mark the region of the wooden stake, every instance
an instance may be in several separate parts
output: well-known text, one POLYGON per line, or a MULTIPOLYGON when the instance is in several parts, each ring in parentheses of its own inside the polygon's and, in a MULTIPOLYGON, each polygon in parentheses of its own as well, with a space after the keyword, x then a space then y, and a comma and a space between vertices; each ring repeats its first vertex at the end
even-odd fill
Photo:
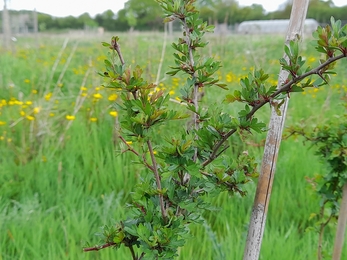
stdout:
MULTIPOLYGON (((286 112, 288 104, 288 100, 286 99, 284 104, 280 107, 281 113, 279 117, 273 108, 272 111, 264 152, 261 170, 251 216, 251 217, 243 260, 255 260, 259 259, 260 250, 266 221, 267 214, 275 171, 278 154, 285 120, 286 112)), ((287 32, 285 44, 288 45, 291 40, 301 39, 304 29, 304 24, 308 7, 309 0, 294 0, 291 13, 289 27, 287 32)), ((278 86, 279 88, 288 77, 289 73, 287 71, 281 70, 279 75, 278 86)), ((284 58, 288 60, 288 57, 284 54, 284 58)))

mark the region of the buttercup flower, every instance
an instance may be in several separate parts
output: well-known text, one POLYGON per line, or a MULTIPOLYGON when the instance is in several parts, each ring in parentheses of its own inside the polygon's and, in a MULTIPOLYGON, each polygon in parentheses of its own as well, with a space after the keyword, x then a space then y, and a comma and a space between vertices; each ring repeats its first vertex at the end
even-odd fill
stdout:
POLYGON ((114 117, 117 117, 118 116, 118 112, 116 111, 110 111, 109 114, 114 117))
POLYGON ((101 99, 102 97, 103 96, 99 93, 96 93, 92 96, 96 99, 101 99))
POLYGON ((75 116, 71 115, 66 115, 66 119, 69 120, 75 120, 75 116))
POLYGON ((109 96, 108 99, 110 101, 115 101, 117 99, 118 95, 117 94, 113 94, 109 96))
POLYGON ((52 93, 50 92, 45 95, 45 100, 49 101, 51 99, 52 95, 52 93))
POLYGON ((34 115, 35 114, 37 114, 41 111, 41 107, 35 107, 33 110, 34 115))

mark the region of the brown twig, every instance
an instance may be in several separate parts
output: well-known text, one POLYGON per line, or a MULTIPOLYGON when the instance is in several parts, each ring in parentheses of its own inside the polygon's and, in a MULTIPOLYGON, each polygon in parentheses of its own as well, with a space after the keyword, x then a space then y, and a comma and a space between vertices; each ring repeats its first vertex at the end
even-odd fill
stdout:
POLYGON ((84 252, 95 251, 99 251, 99 250, 113 246, 114 246, 117 244, 113 242, 109 242, 111 243, 102 244, 104 245, 97 246, 86 248, 83 249, 84 252))
MULTIPOLYGON (((182 20, 186 35, 186 42, 188 49, 189 60, 191 71, 189 74, 191 75, 192 79, 195 84, 194 84, 192 100, 193 103, 195 108, 195 111, 198 111, 199 107, 199 88, 198 83, 195 82, 195 81, 196 77, 196 73, 194 68, 195 64, 193 49, 191 38, 191 34, 189 26, 188 26, 186 18, 182 20)), ((199 116, 197 113, 193 113, 193 121, 194 129, 198 131, 199 125, 199 116)), ((196 162, 198 155, 198 151, 199 150, 195 149, 194 158, 193 156, 193 161, 196 162)))
MULTIPOLYGON (((326 61, 315 68, 301 75, 294 78, 290 81, 282 86, 272 94, 268 100, 260 101, 258 105, 253 106, 252 110, 247 114, 246 118, 249 120, 252 118, 256 111, 272 100, 280 94, 283 93, 289 93, 291 86, 299 82, 305 78, 311 75, 319 75, 321 70, 326 67, 330 64, 340 59, 347 57, 346 54, 341 54, 330 58, 326 61)), ((234 134, 237 130, 236 128, 232 129, 224 135, 221 140, 220 140, 214 145, 213 150, 209 158, 202 163, 203 168, 204 167, 211 163, 211 162, 217 158, 217 153, 220 148, 230 136, 234 134)))
POLYGON ((120 46, 117 40, 119 39, 117 37, 113 37, 112 40, 111 44, 113 48, 117 53, 119 57, 121 64, 124 65, 125 63, 123 56, 120 49, 120 46))
MULTIPOLYGON (((135 154, 136 156, 140 157, 140 154, 130 146, 130 144, 120 135, 118 136, 121 140, 128 148, 128 149, 123 152, 125 152, 129 151, 135 154)), ((145 166, 152 171, 154 171, 153 167, 148 163, 144 155, 141 156, 141 157, 145 166)))
POLYGON ((163 195, 161 193, 162 190, 160 177, 159 174, 156 161, 154 154, 153 148, 150 140, 148 140, 147 143, 153 166, 152 166, 156 181, 157 187, 159 191, 159 199, 162 217, 165 224, 167 221, 167 213, 165 207, 163 195))
POLYGON ((140 156, 138 152, 133 149, 129 144, 123 137, 119 135, 119 137, 123 143, 127 146, 128 149, 125 151, 129 151, 133 153, 137 156, 140 156))
MULTIPOLYGON (((319 234, 318 245, 318 260, 319 260, 323 259, 322 252, 322 246, 324 231, 325 228, 330 221, 333 215, 331 214, 328 219, 324 222, 320 224, 319 234)), ((320 213, 320 218, 322 219, 324 216, 325 205, 329 201, 325 200, 321 208, 320 213)))

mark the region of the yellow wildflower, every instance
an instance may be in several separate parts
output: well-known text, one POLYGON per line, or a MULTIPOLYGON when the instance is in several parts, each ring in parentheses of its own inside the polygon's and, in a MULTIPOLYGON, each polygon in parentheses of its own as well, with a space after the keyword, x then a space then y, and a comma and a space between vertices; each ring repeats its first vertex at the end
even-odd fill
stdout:
POLYGON ((169 95, 174 95, 175 93, 175 91, 171 90, 170 92, 169 90, 169 95))
POLYGON ((82 91, 87 91, 87 88, 83 86, 81 86, 80 89, 82 91))
POLYGON ((109 96, 108 99, 110 101, 115 101, 117 99, 118 95, 117 94, 113 94, 109 96))
POLYGON ((25 112, 22 110, 21 112, 20 110, 20 114, 23 118, 25 116, 25 112))
POLYGON ((226 75, 226 81, 230 83, 231 82, 232 82, 236 81, 237 77, 234 73, 230 72, 226 75))
POLYGON ((34 114, 38 114, 41 110, 41 107, 35 107, 33 110, 34 114))
POLYGON ((52 95, 52 93, 50 92, 46 94, 44 98, 45 98, 46 101, 49 101, 51 99, 52 95))
POLYGON ((95 117, 91 117, 90 120, 92 122, 96 122, 97 120, 97 118, 95 117))
POLYGON ((16 100, 15 99, 14 104, 19 105, 23 105, 23 102, 21 101, 16 100))
POLYGON ((30 84, 30 80, 29 79, 25 79, 24 82, 28 84, 29 82, 30 84))
POLYGON ((49 116, 52 117, 55 115, 53 112, 50 112, 49 116))
POLYGON ((313 63, 317 60, 316 59, 315 57, 311 57, 308 59, 308 63, 313 63))
POLYGON ((5 125, 6 125, 6 122, 2 121, 0 121, 0 126, 5 125))
POLYGON ((99 93, 96 93, 92 96, 96 99, 101 99, 102 97, 103 96, 99 93))
POLYGON ((32 121, 35 119, 33 116, 27 115, 26 118, 27 120, 32 121))
POLYGON ((32 105, 32 101, 26 101, 25 104, 28 105, 32 105))
POLYGON ((110 111, 109 114, 114 117, 117 117, 118 116, 118 112, 116 111, 110 111))
POLYGON ((30 92, 33 94, 37 94, 39 92, 35 89, 34 89, 30 92))
POLYGON ((66 119, 69 120, 75 120, 75 116, 71 115, 66 115, 66 119))

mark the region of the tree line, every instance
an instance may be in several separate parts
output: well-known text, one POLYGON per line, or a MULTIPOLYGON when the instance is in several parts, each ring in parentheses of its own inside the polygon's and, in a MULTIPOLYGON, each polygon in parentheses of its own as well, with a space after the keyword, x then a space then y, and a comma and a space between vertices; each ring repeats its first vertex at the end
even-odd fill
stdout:
MULTIPOLYGON (((102 27, 107 31, 126 31, 132 29, 143 31, 146 30, 160 30, 163 28, 162 17, 162 13, 159 5, 153 0, 128 0, 125 4, 124 8, 115 13, 110 9, 100 14, 98 14, 93 18, 87 12, 77 17, 72 16, 62 17, 54 17, 50 15, 42 13, 38 13, 38 28, 40 32, 67 29, 80 29, 98 27, 102 27)), ((266 12, 262 5, 256 4, 249 6, 240 6, 237 0, 199 0, 200 17, 212 24, 222 23, 230 25, 235 25, 241 23, 242 21, 255 20, 282 19, 288 19, 291 11, 292 1, 288 0, 279 10, 272 12, 266 12)), ((311 18, 316 19, 319 23, 324 24, 329 22, 331 16, 341 20, 346 20, 345 15, 347 12, 347 5, 342 7, 336 7, 332 1, 315 0, 311 0, 308 11, 307 18, 311 18)), ((19 12, 11 11, 10 15, 16 16, 19 12)), ((28 22, 29 27, 33 26, 28 22)))

